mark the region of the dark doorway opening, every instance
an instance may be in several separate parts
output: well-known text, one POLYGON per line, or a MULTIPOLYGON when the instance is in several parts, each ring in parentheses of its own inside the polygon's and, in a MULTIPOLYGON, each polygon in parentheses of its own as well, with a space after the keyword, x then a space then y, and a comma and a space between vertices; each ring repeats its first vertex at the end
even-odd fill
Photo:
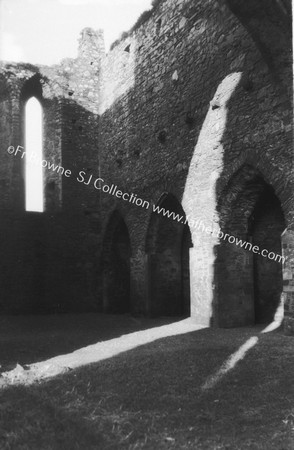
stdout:
POLYGON ((269 323, 273 320, 281 299, 282 289, 282 262, 279 256, 281 252, 281 235, 286 226, 281 204, 272 186, 267 183, 258 169, 246 164, 232 177, 220 198, 218 208, 220 219, 220 226, 223 232, 233 237, 233 243, 221 239, 216 248, 215 275, 215 317, 219 326, 226 327, 246 326, 258 323, 269 323), (259 254, 253 251, 254 245, 259 247, 259 254), (241 240, 245 245, 240 245, 241 240))
POLYGON ((171 194, 165 194, 160 201, 158 206, 166 211, 173 212, 175 216, 165 217, 162 213, 153 212, 151 218, 148 231, 146 245, 146 252, 148 255, 148 310, 151 316, 190 316, 190 282, 189 259, 189 248, 192 247, 191 234, 188 226, 185 222, 185 214, 183 208, 176 198, 171 194))
POLYGON ((121 216, 118 212, 114 212, 109 222, 104 242, 103 257, 103 297, 104 311, 109 313, 118 314, 127 313, 131 311, 130 296, 130 263, 131 249, 129 235, 126 224, 121 216))
POLYGON ((260 251, 266 250, 267 257, 254 253, 253 260, 254 292, 255 323, 270 323, 273 319, 280 302, 281 293, 283 288, 282 271, 282 264, 275 261, 275 255, 281 255, 282 250, 281 245, 281 235, 285 227, 285 222, 280 203, 273 190, 270 186, 267 186, 255 206, 251 219, 251 223, 252 245, 259 245, 260 251), (273 259, 269 259, 269 254, 273 259))

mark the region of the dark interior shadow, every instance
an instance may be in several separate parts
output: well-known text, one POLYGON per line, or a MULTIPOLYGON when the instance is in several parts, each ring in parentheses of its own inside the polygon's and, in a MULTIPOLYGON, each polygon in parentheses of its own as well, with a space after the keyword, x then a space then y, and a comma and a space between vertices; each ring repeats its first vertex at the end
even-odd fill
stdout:
POLYGON ((70 353, 80 348, 119 337, 122 335, 175 323, 183 318, 172 318, 164 317, 153 319, 128 315, 92 314, 74 314, 36 315, 0 316, 0 356, 1 372, 14 368, 17 363, 22 365, 45 360, 61 354, 70 353))

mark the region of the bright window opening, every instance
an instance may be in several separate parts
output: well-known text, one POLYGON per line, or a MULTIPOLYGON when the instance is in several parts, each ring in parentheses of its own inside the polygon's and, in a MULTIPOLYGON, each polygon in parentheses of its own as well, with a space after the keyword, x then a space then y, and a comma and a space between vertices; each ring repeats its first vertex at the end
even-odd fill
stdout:
POLYGON ((43 180, 43 169, 41 165, 42 157, 42 108, 40 103, 34 96, 27 101, 25 109, 25 153, 26 151, 25 160, 25 193, 26 211, 44 212, 43 180))

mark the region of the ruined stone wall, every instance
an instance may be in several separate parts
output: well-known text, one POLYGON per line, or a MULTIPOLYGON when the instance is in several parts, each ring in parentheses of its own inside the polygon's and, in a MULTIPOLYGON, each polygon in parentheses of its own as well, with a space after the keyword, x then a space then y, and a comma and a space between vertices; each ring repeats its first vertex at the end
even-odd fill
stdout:
POLYGON ((96 238, 99 228, 96 200, 77 182, 78 171, 84 170, 89 171, 89 164, 97 166, 98 152, 96 139, 97 133, 97 101, 88 95, 91 88, 94 96, 98 96, 97 81, 92 74, 97 72, 97 60, 91 65, 90 57, 94 59, 92 48, 100 52, 97 42, 88 42, 87 31, 81 42, 79 57, 75 60, 66 60, 60 66, 46 67, 37 67, 29 65, 6 64, 2 69, 1 112, 1 182, 2 186, 0 231, 2 238, 3 257, 1 261, 1 270, 3 274, 1 281, 2 300, 1 312, 59 312, 68 311, 99 310, 99 279, 96 273, 95 263, 98 259, 96 238), (25 212, 25 178, 24 174, 25 158, 20 157, 25 150, 24 135, 25 116, 24 107, 27 99, 35 95, 42 105, 43 115, 43 159, 49 163, 62 166, 66 170, 70 171, 71 176, 67 177, 59 171, 43 169, 45 213, 25 212), (16 154, 8 154, 9 145, 21 150, 16 154), (85 69, 86 59, 90 67, 89 73, 85 69))
MULTIPOLYGON (((278 70, 273 71, 256 42, 256 36, 251 34, 231 11, 225 2, 163 1, 148 22, 116 47, 104 60, 102 66, 101 127, 102 139, 101 174, 107 184, 116 183, 122 191, 135 192, 140 198, 157 203, 163 192, 172 192, 183 205, 187 215, 203 222, 207 226, 228 226, 224 214, 229 217, 232 213, 231 204, 226 211, 219 212, 218 203, 229 181, 245 163, 258 169, 268 184, 273 186, 282 205, 288 227, 293 224, 293 168, 291 118, 291 42, 279 50, 283 60, 281 84, 278 70)), ((235 257, 231 255, 231 262, 225 268, 221 261, 217 266, 215 259, 216 247, 219 243, 203 233, 192 231, 194 247, 191 251, 191 264, 193 268, 192 293, 192 314, 201 319, 201 310, 206 319, 210 313, 209 306, 214 301, 214 311, 220 309, 225 312, 214 320, 223 324, 244 323, 246 304, 238 296, 244 296, 244 285, 236 282, 225 287, 214 279, 216 270, 220 280, 230 270, 232 280, 239 280, 247 259, 240 255, 240 264, 235 265, 235 257), (218 295, 225 299, 225 306, 218 295)), ((141 255, 144 270, 145 237, 151 212, 105 195, 102 199, 105 217, 116 207, 122 212, 131 232, 133 256, 141 255)), ((134 281, 134 295, 143 310, 146 305, 146 290, 134 281)), ((244 238, 244 226, 241 222, 233 231, 244 238)), ((246 205, 241 213, 246 214, 246 205)), ((258 20, 263 23, 260 14, 258 20)))
MULTIPOLYGON (((152 204, 158 204, 169 192, 190 219, 201 222, 204 230, 208 227, 219 227, 239 237, 249 239, 248 221, 263 189, 271 185, 281 206, 287 230, 293 229, 293 159, 291 121, 292 117, 291 38, 283 31, 288 25, 288 16, 281 12, 271 29, 272 18, 277 17, 276 10, 263 15, 251 1, 236 12, 236 2, 220 0, 163 0, 158 3, 149 20, 132 32, 105 56, 102 33, 85 28, 80 39, 78 58, 65 60, 58 66, 31 69, 30 74, 39 73, 44 78, 43 91, 46 129, 44 146, 48 158, 60 161, 65 168, 71 170, 72 176, 46 179, 55 183, 55 194, 46 191, 47 213, 36 219, 21 210, 23 186, 20 167, 5 155, 6 146, 21 143, 21 128, 19 124, 18 99, 5 84, 7 79, 21 91, 19 69, 14 67, 12 76, 4 75, 1 107, 7 118, 1 122, 1 157, 7 170, 0 180, 5 188, 2 198, 7 212, 13 195, 17 199, 13 209, 19 211, 15 229, 19 236, 25 237, 24 228, 37 227, 36 235, 45 243, 43 275, 46 304, 61 310, 80 309, 101 310, 105 307, 106 265, 111 273, 106 255, 120 251, 121 243, 115 236, 114 213, 123 219, 129 236, 131 291, 131 310, 143 314, 150 310, 151 281, 157 283, 153 267, 150 271, 150 261, 162 260, 160 244, 151 251, 146 244, 152 225, 152 204), (116 186, 123 193, 133 194, 146 202, 144 207, 102 191, 103 185, 116 186), (280 38, 272 46, 272 32, 280 38), (112 240, 117 242, 117 251, 111 247, 112 240)), ((226 247, 217 238, 191 227, 193 246, 190 250, 191 314, 202 323, 228 326, 243 325, 252 319, 251 293, 253 288, 251 279, 252 257, 229 243, 226 247)), ((174 278, 175 260, 172 252, 166 252, 162 287, 174 278)), ((22 241, 10 246, 13 237, 10 233, 7 245, 12 256, 22 241)), ((164 227, 154 227, 154 242, 165 234, 164 227)), ((8 286, 15 277, 6 280, 8 286)))

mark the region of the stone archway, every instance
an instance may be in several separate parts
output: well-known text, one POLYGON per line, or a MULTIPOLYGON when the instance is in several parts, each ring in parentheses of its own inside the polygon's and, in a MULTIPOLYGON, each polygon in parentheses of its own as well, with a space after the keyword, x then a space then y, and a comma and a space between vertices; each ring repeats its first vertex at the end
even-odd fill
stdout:
POLYGON ((131 309, 130 298, 130 264, 131 248, 129 235, 127 227, 122 217, 119 212, 115 211, 112 215, 109 221, 104 239, 102 263, 103 271, 103 308, 105 312, 116 314, 128 313, 131 309))
POLYGON ((192 245, 190 231, 188 226, 185 222, 185 214, 183 208, 176 198, 171 194, 164 194, 161 200, 158 204, 159 208, 158 212, 153 212, 151 218, 148 230, 146 242, 146 252, 148 256, 148 307, 149 313, 153 316, 190 316, 190 283, 189 260, 189 249, 192 245), (162 216, 163 210, 159 211, 162 208, 179 216, 175 219, 162 216))
POLYGON ((282 265, 280 260, 272 260, 263 255, 281 255, 281 235, 285 227, 285 222, 281 204, 273 188, 264 179, 259 171, 249 165, 244 165, 230 181, 218 205, 218 209, 221 227, 223 232, 249 243, 244 246, 222 241, 216 247, 215 275, 216 297, 215 303, 217 322, 219 326, 230 326, 251 325, 255 323, 267 323, 271 322, 279 304, 283 288, 282 281, 282 265), (255 253, 250 249, 257 245, 260 250, 255 253), (261 254, 264 249, 267 253, 261 254))
MULTIPOLYGON (((281 293, 283 289, 282 270, 282 265, 275 261, 258 254, 253 254, 253 261, 254 291, 255 323, 268 323, 272 321, 280 301, 281 293)), ((267 185, 254 208, 251 218, 251 228, 250 233, 252 236, 252 244, 259 246, 260 249, 265 249, 277 255, 281 255, 282 250, 281 245, 281 235, 285 228, 285 223, 283 214, 280 203, 272 188, 267 185)))

